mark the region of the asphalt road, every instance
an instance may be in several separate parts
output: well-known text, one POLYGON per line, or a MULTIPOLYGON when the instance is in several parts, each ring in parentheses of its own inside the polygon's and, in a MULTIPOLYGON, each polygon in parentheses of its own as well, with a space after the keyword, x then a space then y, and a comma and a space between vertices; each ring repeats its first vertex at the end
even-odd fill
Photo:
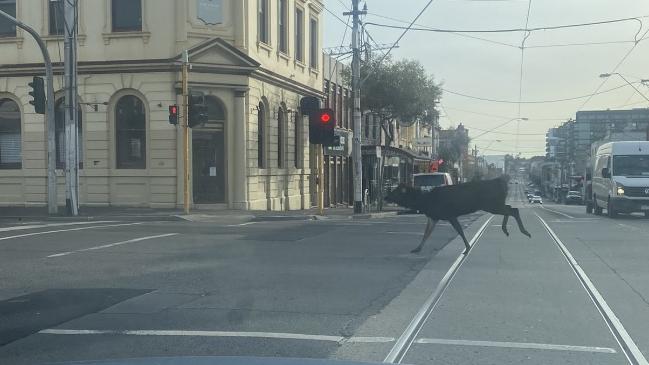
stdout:
POLYGON ((408 253, 420 240, 426 219, 415 215, 363 220, 221 222, 124 222, 33 222, 0 224, 0 364, 36 364, 59 361, 183 355, 241 355, 346 359, 382 362, 392 353, 400 352, 399 362, 417 364, 629 364, 628 356, 642 364, 649 351, 649 221, 637 216, 614 219, 586 215, 583 207, 547 204, 531 206, 524 201, 521 185, 512 185, 511 203, 521 208, 523 219, 533 238, 524 237, 510 220, 508 238, 500 231, 500 217, 479 213, 462 219, 468 238, 478 234, 469 256, 461 256, 463 246, 448 223, 438 225, 421 255, 408 253))

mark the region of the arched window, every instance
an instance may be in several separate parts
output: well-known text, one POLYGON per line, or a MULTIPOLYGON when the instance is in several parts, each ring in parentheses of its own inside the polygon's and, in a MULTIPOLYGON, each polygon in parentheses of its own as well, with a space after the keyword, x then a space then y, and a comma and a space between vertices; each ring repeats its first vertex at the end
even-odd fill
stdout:
POLYGON ((205 101, 207 106, 208 118, 208 123, 223 122, 225 121, 225 111, 222 104, 213 96, 206 96, 205 101))
POLYGON ((144 105, 141 99, 133 95, 127 95, 120 98, 116 104, 115 109, 116 149, 116 167, 120 169, 142 169, 146 168, 146 113, 144 105))
POLYGON ((366 138, 369 138, 370 133, 370 116, 368 113, 365 118, 364 129, 364 133, 366 138))
MULTIPOLYGON (((64 169, 66 165, 65 146, 66 141, 65 132, 65 106, 64 99, 58 99, 55 105, 55 133, 56 155, 56 169, 64 169)), ((78 149, 79 167, 83 169, 83 150, 82 127, 82 115, 80 107, 77 111, 77 117, 78 129, 77 133, 78 137, 78 149)))
POLYGON ((299 113, 295 113, 294 140, 294 164, 295 168, 301 168, 302 153, 302 117, 299 113))
POLYGON ((265 136, 265 107, 263 103, 264 102, 260 102, 258 106, 257 130, 258 148, 258 168, 264 168, 265 166, 264 140, 265 136))
POLYGON ((285 160, 284 162, 285 157, 284 140, 286 119, 285 116, 285 111, 283 107, 279 107, 277 118, 278 123, 277 142, 277 164, 278 168, 283 168, 285 165, 285 160))
POLYGON ((17 103, 11 99, 5 98, 0 98, 0 169, 21 169, 22 165, 21 144, 21 115, 19 107, 17 103))

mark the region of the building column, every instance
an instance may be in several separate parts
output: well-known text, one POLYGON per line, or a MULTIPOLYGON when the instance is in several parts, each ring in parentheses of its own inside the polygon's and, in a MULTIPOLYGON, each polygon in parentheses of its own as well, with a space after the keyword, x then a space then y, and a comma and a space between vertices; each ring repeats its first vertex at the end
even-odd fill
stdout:
POLYGON ((233 127, 234 135, 234 155, 232 159, 234 165, 232 170, 234 174, 233 199, 232 207, 235 209, 249 210, 248 191, 247 131, 246 102, 246 91, 240 90, 235 91, 233 127))

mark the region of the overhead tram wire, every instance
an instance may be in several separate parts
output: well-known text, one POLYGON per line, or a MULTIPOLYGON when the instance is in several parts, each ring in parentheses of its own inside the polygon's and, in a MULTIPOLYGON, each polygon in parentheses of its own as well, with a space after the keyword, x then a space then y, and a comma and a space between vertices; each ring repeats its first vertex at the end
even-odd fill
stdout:
POLYGON ((323 8, 330 14, 340 22, 346 26, 347 28, 351 28, 351 26, 344 20, 339 16, 330 10, 325 6, 323 4, 323 8))
POLYGON ((514 153, 516 153, 518 149, 519 144, 518 135, 520 132, 521 109, 524 69, 525 43, 531 33, 528 29, 530 15, 532 3, 532 0, 528 0, 528 6, 526 18, 525 23, 525 32, 522 40, 520 49, 521 53, 520 62, 519 85, 519 91, 518 106, 517 111, 518 119, 516 122, 516 134, 515 149, 514 153))

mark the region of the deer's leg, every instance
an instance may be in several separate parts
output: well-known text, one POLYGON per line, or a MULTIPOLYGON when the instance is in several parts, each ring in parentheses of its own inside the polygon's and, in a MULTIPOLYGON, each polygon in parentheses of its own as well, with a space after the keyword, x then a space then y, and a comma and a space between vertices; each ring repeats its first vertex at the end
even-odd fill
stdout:
POLYGON ((503 215, 503 220, 501 226, 502 230, 506 236, 509 236, 509 233, 507 227, 508 220, 510 215, 512 215, 512 208, 508 205, 501 205, 503 206, 499 206, 492 209, 487 209, 486 211, 493 214, 503 215))
POLYGON ((465 250, 462 254, 468 254, 468 253, 471 248, 465 236, 461 225, 457 219, 457 217, 452 218, 448 220, 461 237, 463 239, 465 246, 465 250))
POLYGON ((520 217, 519 209, 517 208, 512 208, 511 206, 507 206, 511 212, 511 214, 516 220, 520 231, 527 236, 531 238, 531 234, 527 231, 523 225, 522 221, 520 217))
POLYGON ((506 236, 510 236, 509 235, 507 228, 507 224, 509 216, 508 214, 504 214, 503 217, 502 225, 501 226, 502 230, 506 236))
POLYGON ((424 245, 426 240, 428 239, 438 221, 430 218, 429 217, 427 223, 422 240, 418 246, 410 252, 412 253, 416 253, 420 252, 424 245))

